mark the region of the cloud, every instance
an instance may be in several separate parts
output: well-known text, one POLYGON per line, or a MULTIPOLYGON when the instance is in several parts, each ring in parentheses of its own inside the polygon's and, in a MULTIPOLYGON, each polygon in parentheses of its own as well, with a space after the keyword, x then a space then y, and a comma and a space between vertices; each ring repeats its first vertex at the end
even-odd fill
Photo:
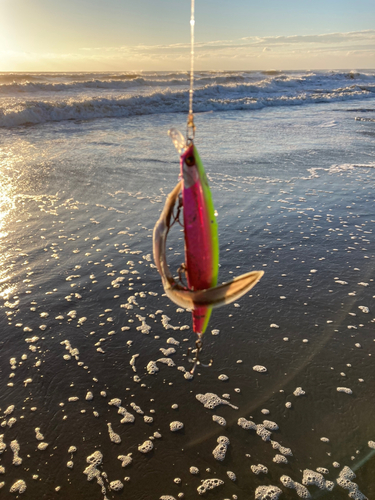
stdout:
MULTIPOLYGON (((375 50, 375 29, 351 32, 301 35, 256 37, 252 36, 231 40, 212 40, 195 43, 196 59, 201 68, 212 68, 216 67, 227 68, 231 67, 231 61, 236 61, 237 67, 247 68, 253 63, 258 68, 260 60, 266 66, 277 62, 278 66, 285 68, 298 64, 305 68, 309 66, 309 60, 336 58, 339 65, 339 58, 350 58, 351 64, 358 60, 359 66, 364 63, 371 67, 375 50)), ((72 53, 54 53, 0 52, 0 61, 17 61, 19 66, 27 63, 29 70, 39 70, 38 64, 45 67, 49 64, 55 68, 66 68, 71 64, 74 69, 93 70, 132 68, 137 69, 185 69, 189 67, 190 43, 173 44, 144 45, 104 47, 83 47, 72 53)))
POLYGON ((375 30, 364 30, 362 31, 338 33, 337 32, 325 34, 301 35, 284 36, 258 37, 248 37, 242 38, 242 40, 257 41, 260 43, 277 44, 312 43, 326 44, 335 43, 343 43, 367 40, 373 43, 375 42, 375 30))

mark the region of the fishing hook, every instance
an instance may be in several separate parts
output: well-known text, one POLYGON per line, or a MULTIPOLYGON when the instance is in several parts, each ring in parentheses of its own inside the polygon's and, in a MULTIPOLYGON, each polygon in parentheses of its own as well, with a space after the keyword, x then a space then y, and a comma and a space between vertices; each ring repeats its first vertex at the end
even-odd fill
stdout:
POLYGON ((181 195, 180 193, 178 200, 177 211, 175 216, 173 213, 173 221, 168 227, 168 232, 170 229, 175 223, 176 221, 183 229, 184 227, 185 226, 181 223, 180 218, 181 210, 183 207, 183 200, 181 195))
POLYGON ((186 284, 183 281, 182 273, 184 273, 186 276, 187 268, 185 263, 182 263, 180 267, 179 267, 177 271, 178 273, 180 283, 185 287, 188 288, 186 284))
POLYGON ((211 367, 213 363, 213 359, 210 359, 209 363, 208 364, 204 364, 200 361, 199 356, 203 348, 202 335, 203 334, 198 334, 198 338, 195 343, 196 347, 195 349, 188 348, 188 355, 189 355, 191 351, 195 355, 192 360, 188 360, 193 363, 193 367, 191 369, 189 373, 193 375, 198 364, 199 365, 203 367, 211 367))

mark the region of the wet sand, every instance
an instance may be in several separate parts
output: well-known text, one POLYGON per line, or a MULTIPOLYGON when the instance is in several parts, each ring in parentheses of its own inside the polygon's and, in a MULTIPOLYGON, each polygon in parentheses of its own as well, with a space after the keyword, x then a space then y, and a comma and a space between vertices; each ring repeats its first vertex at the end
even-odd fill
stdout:
MULTIPOLYGON (((214 311, 204 341, 203 359, 214 359, 212 368, 200 368, 192 381, 184 376, 191 366, 186 351, 195 344, 190 315, 167 300, 152 260, 152 231, 166 196, 177 182, 178 160, 164 133, 175 117, 110 121, 57 124, 39 134, 33 127, 11 132, 2 140, 11 160, 3 161, 1 192, 2 197, 0 290, 3 304, 0 320, 0 429, 6 448, 0 446, 2 498, 15 498, 10 490, 19 479, 27 485, 22 499, 99 499, 103 498, 156 499, 166 495, 176 498, 239 498, 265 498, 269 485, 281 499, 308 498, 305 487, 313 498, 345 499, 352 490, 358 499, 375 497, 374 367, 374 174, 369 125, 354 121, 349 114, 341 131, 306 127, 312 117, 298 109, 287 111, 294 130, 284 126, 286 117, 281 112, 263 113, 250 120, 247 113, 224 113, 219 120, 226 128, 220 127, 213 115, 201 115, 199 150, 209 175, 218 218, 220 237, 220 282, 252 269, 265 270, 265 276, 248 295, 235 304, 214 311), (59 140, 71 134, 70 149, 59 148, 59 140), (14 143, 27 154, 21 159, 11 152, 14 143), (347 139, 355 133, 357 151, 352 152, 347 139), (244 131, 253 142, 236 144, 244 131), (150 440, 154 448, 143 454, 141 447, 150 440), (171 422, 183 422, 183 428, 171 431, 171 422), (210 130, 219 130, 215 147, 210 130), (216 486, 212 491, 202 492, 201 485, 216 486), (21 461, 17 466, 17 442, 21 461), (267 371, 253 370, 258 364, 267 371)), ((175 227, 168 241, 170 266, 176 268, 183 262, 182 232, 175 227)))

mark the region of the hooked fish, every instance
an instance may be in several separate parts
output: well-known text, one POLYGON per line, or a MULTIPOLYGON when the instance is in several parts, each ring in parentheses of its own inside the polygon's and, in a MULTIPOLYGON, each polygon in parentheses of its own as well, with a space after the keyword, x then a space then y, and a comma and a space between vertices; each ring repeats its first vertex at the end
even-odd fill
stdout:
POLYGON ((155 264, 160 274, 166 295, 175 303, 181 307, 191 310, 193 318, 193 329, 200 339, 206 329, 210 318, 212 309, 236 301, 253 287, 263 275, 264 271, 253 271, 242 275, 229 282, 218 285, 219 253, 218 228, 211 194, 204 168, 196 148, 192 141, 188 145, 181 133, 173 129, 168 132, 180 155, 181 179, 172 191, 167 197, 163 210, 155 226, 153 236, 153 251, 155 264), (183 209, 183 221, 185 244, 185 263, 182 268, 187 278, 187 287, 175 280, 168 266, 166 258, 166 241, 169 230, 174 221, 173 216, 174 208, 178 200, 183 209))

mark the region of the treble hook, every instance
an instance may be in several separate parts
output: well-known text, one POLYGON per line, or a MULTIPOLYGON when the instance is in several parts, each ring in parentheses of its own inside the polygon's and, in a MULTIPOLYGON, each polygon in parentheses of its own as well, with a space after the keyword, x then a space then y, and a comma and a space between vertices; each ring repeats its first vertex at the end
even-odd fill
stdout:
POLYGON ((203 364, 199 359, 199 355, 203 348, 202 335, 203 334, 198 334, 198 338, 195 343, 196 347, 193 351, 190 347, 188 350, 188 356, 190 352, 194 352, 195 356, 192 360, 188 360, 193 363, 193 367, 191 369, 189 373, 193 375, 198 364, 199 365, 203 367, 211 367, 213 363, 213 359, 210 359, 209 363, 207 364, 203 364))

